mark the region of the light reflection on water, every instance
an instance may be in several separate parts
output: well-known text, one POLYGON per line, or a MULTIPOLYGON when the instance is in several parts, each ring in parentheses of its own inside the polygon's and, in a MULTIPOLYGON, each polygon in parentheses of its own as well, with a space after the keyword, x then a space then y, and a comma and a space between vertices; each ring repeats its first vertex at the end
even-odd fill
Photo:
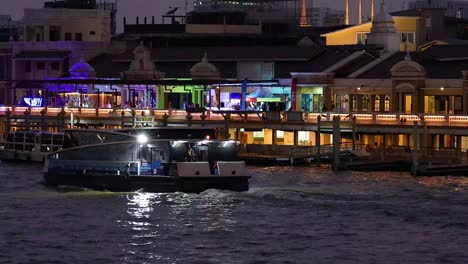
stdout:
POLYGON ((252 177, 250 191, 243 193, 214 190, 208 190, 200 194, 173 193, 169 194, 100 192, 67 188, 49 189, 40 184, 40 168, 34 165, 19 166, 1 163, 0 168, 0 237, 0 262, 11 263, 393 263, 468 263, 468 254, 465 247, 468 243, 468 178, 439 177, 427 178, 415 178, 404 173, 382 172, 338 172, 308 167, 249 167, 252 177))

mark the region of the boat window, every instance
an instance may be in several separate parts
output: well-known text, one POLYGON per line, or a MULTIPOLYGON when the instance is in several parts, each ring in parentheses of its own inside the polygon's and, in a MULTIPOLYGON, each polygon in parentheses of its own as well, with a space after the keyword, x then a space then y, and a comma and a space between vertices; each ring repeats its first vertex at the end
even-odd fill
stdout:
POLYGON ((20 132, 16 132, 15 135, 15 142, 24 142, 24 135, 25 137, 24 133, 20 132))
POLYGON ((26 135, 25 142, 28 143, 35 143, 36 134, 34 133, 27 133, 26 135))

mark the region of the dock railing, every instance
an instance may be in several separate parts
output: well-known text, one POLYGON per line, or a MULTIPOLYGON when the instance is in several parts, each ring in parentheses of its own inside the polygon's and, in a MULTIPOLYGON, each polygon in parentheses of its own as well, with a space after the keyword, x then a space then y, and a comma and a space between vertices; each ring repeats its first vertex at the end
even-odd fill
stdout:
POLYGON ((298 122, 302 122, 306 124, 313 124, 317 123, 317 117, 320 117, 322 122, 332 121, 334 116, 339 116, 342 123, 351 123, 354 116, 356 120, 356 124, 377 124, 384 125, 397 124, 411 126, 415 120, 421 125, 423 121, 432 126, 466 126, 468 123, 468 115, 430 114, 383 113, 340 113, 328 112, 320 113, 293 111, 294 112, 282 111, 275 112, 224 110, 216 110, 212 108, 206 108, 206 112, 201 113, 188 111, 179 109, 162 109, 114 108, 78 108, 56 107, 34 107, 12 106, 2 106, 0 109, 0 117, 23 118, 26 114, 30 117, 39 117, 56 118, 63 112, 65 118, 69 119, 72 115, 76 118, 100 118, 113 119, 137 117, 148 117, 152 116, 158 121, 163 120, 166 115, 169 120, 177 120, 181 121, 186 120, 188 115, 192 121, 219 121, 228 119, 232 122, 298 122))

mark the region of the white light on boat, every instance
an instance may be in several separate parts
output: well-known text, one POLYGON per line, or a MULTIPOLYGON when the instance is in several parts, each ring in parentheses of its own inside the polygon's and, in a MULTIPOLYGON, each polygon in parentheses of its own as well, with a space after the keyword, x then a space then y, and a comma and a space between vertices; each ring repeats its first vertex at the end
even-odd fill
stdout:
POLYGON ((142 134, 138 135, 137 136, 137 142, 141 144, 144 144, 148 142, 148 137, 146 135, 142 134))
POLYGON ((204 138, 207 140, 211 139, 210 138, 210 136, 208 135, 204 138))
POLYGON ((205 145, 211 142, 212 141, 207 140, 203 140, 203 141, 198 142, 198 145, 205 145))
POLYGON ((236 141, 231 140, 223 142, 223 147, 227 147, 228 145, 228 144, 232 143, 236 143, 234 142, 236 141))

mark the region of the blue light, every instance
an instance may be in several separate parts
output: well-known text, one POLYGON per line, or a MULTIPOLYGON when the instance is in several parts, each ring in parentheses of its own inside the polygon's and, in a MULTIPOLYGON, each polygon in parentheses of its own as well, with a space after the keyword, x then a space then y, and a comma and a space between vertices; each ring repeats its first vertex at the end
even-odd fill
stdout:
POLYGON ((22 99, 24 100, 24 101, 28 106, 35 107, 41 107, 42 105, 42 98, 32 98, 26 97, 22 99))

